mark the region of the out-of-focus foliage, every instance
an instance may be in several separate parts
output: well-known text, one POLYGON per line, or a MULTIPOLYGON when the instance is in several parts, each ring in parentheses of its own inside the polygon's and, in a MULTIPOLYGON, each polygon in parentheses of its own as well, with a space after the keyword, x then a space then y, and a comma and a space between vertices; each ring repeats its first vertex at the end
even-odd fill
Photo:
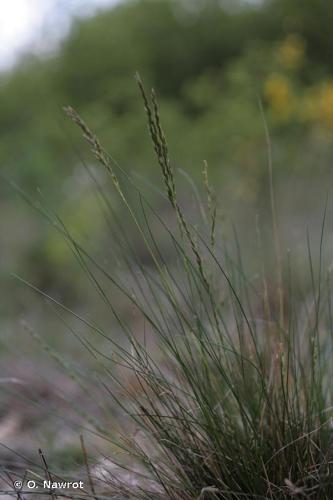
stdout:
POLYGON ((258 108, 258 97, 266 104, 272 133, 292 143, 295 138, 290 129, 295 125, 312 139, 330 141, 330 133, 333 127, 332 64, 329 47, 333 46, 331 23, 333 12, 330 2, 310 0, 295 2, 276 0, 253 6, 217 1, 179 1, 143 0, 128 2, 108 12, 103 12, 92 19, 77 21, 57 55, 47 61, 27 60, 13 74, 2 76, 0 96, 1 163, 31 185, 45 185, 68 174, 73 165, 73 153, 65 140, 73 133, 63 128, 61 106, 69 103, 77 108, 102 137, 112 154, 131 169, 147 169, 152 162, 139 95, 132 76, 137 69, 148 83, 155 86, 160 97, 164 122, 176 163, 197 171, 203 158, 208 160, 212 170, 222 175, 235 168, 247 168, 263 145, 263 129, 258 108))
MULTIPOLYGON (((80 161, 78 155, 86 156, 81 139, 63 116, 62 106, 69 104, 75 107, 101 138, 106 147, 125 169, 141 174, 155 175, 155 161, 146 129, 142 103, 133 75, 138 70, 147 84, 155 86, 159 98, 162 117, 175 166, 188 170, 194 177, 201 172, 203 160, 207 160, 213 180, 227 182, 233 197, 246 200, 258 200, 263 193, 263 176, 266 153, 264 130, 259 104, 262 100, 273 141, 275 172, 283 176, 295 171, 306 176, 330 166, 333 149, 333 61, 330 53, 333 43, 333 4, 328 0, 274 0, 258 3, 244 3, 234 0, 140 0, 125 2, 112 10, 101 12, 93 18, 75 21, 71 32, 56 54, 48 59, 27 58, 11 73, 0 78, 0 163, 5 173, 31 192, 38 186, 47 194, 62 200, 64 222, 93 238, 98 230, 89 192, 70 180, 80 161)), ((40 238, 38 248, 31 249, 32 259, 42 276, 55 266, 64 267, 68 252, 47 230, 40 238)))

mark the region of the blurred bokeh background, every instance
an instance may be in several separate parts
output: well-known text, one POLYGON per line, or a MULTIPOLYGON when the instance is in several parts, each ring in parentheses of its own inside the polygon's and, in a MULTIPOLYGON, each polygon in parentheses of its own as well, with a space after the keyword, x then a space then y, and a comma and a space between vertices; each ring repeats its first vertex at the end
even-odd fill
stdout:
MULTIPOLYGON (((4 377, 24 377, 36 370, 31 380, 53 378, 52 360, 43 355, 19 320, 24 319, 75 364, 81 365, 83 353, 78 360, 72 339, 44 306, 41 299, 16 282, 11 273, 17 274, 75 310, 105 319, 93 291, 61 236, 20 197, 10 182, 14 182, 33 199, 38 200, 57 211, 66 225, 91 251, 102 254, 110 266, 115 265, 108 253, 111 242, 95 196, 95 187, 83 163, 92 167, 101 184, 106 182, 104 174, 94 163, 81 137, 63 113, 63 105, 74 106, 100 138, 110 153, 138 183, 159 185, 160 176, 148 135, 143 106, 133 74, 139 71, 146 85, 156 89, 172 158, 181 183, 191 191, 191 182, 199 182, 204 159, 208 162, 210 175, 224 216, 234 219, 240 224, 240 236, 255 254, 254 230, 256 213, 268 218, 267 149, 261 105, 271 134, 277 203, 283 238, 297 251, 305 248, 305 229, 308 225, 316 236, 320 231, 320 222, 332 176, 333 142, 333 3, 328 0, 268 0, 264 1, 226 0, 12 0, 2 2, 0 8, 0 157, 2 179, 0 185, 0 355, 4 377)), ((1 412, 0 434, 17 436, 20 425, 10 427, 6 419, 9 410, 6 404, 1 412)), ((2 384, 4 394, 10 399, 8 384, 2 384)), ((153 203, 160 203, 151 190, 153 203)), ((190 194, 184 203, 194 203, 190 194)), ((70 398, 74 389, 67 383, 70 398)), ((328 241, 328 259, 332 243, 328 241)))

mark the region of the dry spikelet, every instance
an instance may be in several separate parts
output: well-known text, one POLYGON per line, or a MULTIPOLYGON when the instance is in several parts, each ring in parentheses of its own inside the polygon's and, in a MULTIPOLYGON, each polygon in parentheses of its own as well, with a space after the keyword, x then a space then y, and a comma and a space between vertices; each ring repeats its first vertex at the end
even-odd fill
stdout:
POLYGON ((202 173, 203 177, 203 182, 207 195, 207 201, 208 211, 210 216, 211 222, 211 232, 210 236, 212 248, 215 246, 215 239, 216 219, 217 209, 215 199, 212 188, 209 183, 208 174, 208 164, 206 160, 203 163, 203 169, 202 173))
POLYGON ((152 107, 150 104, 140 76, 136 73, 136 78, 141 92, 147 117, 149 130, 157 157, 159 163, 161 167, 164 182, 166 187, 168 199, 175 210, 179 224, 180 229, 182 234, 185 234, 196 260, 199 271, 207 291, 210 293, 210 286, 203 267, 203 262, 196 242, 190 230, 189 226, 179 205, 177 200, 173 169, 169 158, 167 142, 161 124, 156 95, 153 89, 151 92, 151 97, 152 107))
POLYGON ((78 125, 82 132, 85 139, 91 147, 91 150, 96 158, 105 168, 110 175, 113 183, 118 191, 122 197, 124 196, 121 189, 118 178, 115 173, 112 165, 112 161, 110 157, 104 149, 95 134, 89 128, 81 117, 73 107, 69 106, 63 108, 68 117, 77 125, 78 125))

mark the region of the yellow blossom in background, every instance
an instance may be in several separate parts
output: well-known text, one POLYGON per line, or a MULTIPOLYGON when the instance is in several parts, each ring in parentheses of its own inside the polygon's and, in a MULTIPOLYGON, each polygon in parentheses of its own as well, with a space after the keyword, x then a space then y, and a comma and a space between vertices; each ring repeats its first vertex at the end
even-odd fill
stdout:
POLYGON ((280 45, 278 48, 278 58, 280 63, 284 68, 289 69, 298 69, 303 64, 305 57, 305 47, 304 40, 298 35, 294 34, 290 34, 280 45))
POLYGON ((318 84, 303 95, 299 112, 299 117, 302 122, 319 125, 323 131, 331 133, 333 130, 333 82, 325 81, 318 84))
POLYGON ((320 124, 326 128, 326 129, 333 130, 333 82, 324 82, 321 86, 319 90, 318 100, 317 104, 318 108, 318 117, 320 124))
POLYGON ((264 88, 264 94, 270 108, 275 117, 281 120, 285 120, 289 118, 292 111, 293 102, 293 98, 291 86, 289 80, 284 76, 280 74, 273 74, 268 77, 265 83, 264 88))

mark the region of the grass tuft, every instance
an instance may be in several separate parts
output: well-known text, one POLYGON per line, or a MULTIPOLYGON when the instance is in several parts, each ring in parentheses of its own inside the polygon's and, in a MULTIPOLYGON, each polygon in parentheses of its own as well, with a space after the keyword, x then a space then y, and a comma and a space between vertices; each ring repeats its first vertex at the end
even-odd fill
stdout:
POLYGON ((116 173, 117 165, 76 111, 69 106, 65 110, 70 119, 80 128, 94 155, 110 175, 116 192, 124 204, 132 222, 131 229, 149 255, 149 263, 142 262, 119 223, 114 245, 129 277, 128 285, 88 254, 53 213, 42 211, 69 243, 83 270, 91 280, 125 335, 122 342, 82 318, 84 324, 112 345, 113 357, 107 357, 89 342, 93 355, 104 362, 106 378, 101 382, 108 395, 126 419, 122 435, 116 443, 121 454, 105 461, 101 472, 90 467, 83 438, 81 442, 92 498, 119 498, 188 500, 197 499, 236 499, 333 498, 332 456, 332 414, 331 363, 333 328, 331 306, 330 269, 324 279, 320 260, 318 276, 315 271, 309 244, 309 266, 312 283, 311 307, 305 307, 297 290, 295 271, 286 264, 284 277, 277 231, 269 137, 266 129, 269 148, 269 183, 272 201, 273 229, 277 255, 277 279, 262 266, 259 279, 254 282, 243 269, 241 248, 231 252, 221 237, 216 214, 216 199, 208 178, 207 163, 203 169, 203 188, 207 197, 207 227, 199 228, 190 222, 178 199, 175 174, 162 125, 155 91, 148 97, 141 79, 137 76, 147 118, 149 132, 178 233, 171 229, 172 223, 161 218, 144 194, 136 187, 141 213, 126 192, 116 173), (113 303, 109 288, 119 291, 136 312, 135 325, 124 322, 113 303), (161 233, 167 242, 159 243, 161 233))

